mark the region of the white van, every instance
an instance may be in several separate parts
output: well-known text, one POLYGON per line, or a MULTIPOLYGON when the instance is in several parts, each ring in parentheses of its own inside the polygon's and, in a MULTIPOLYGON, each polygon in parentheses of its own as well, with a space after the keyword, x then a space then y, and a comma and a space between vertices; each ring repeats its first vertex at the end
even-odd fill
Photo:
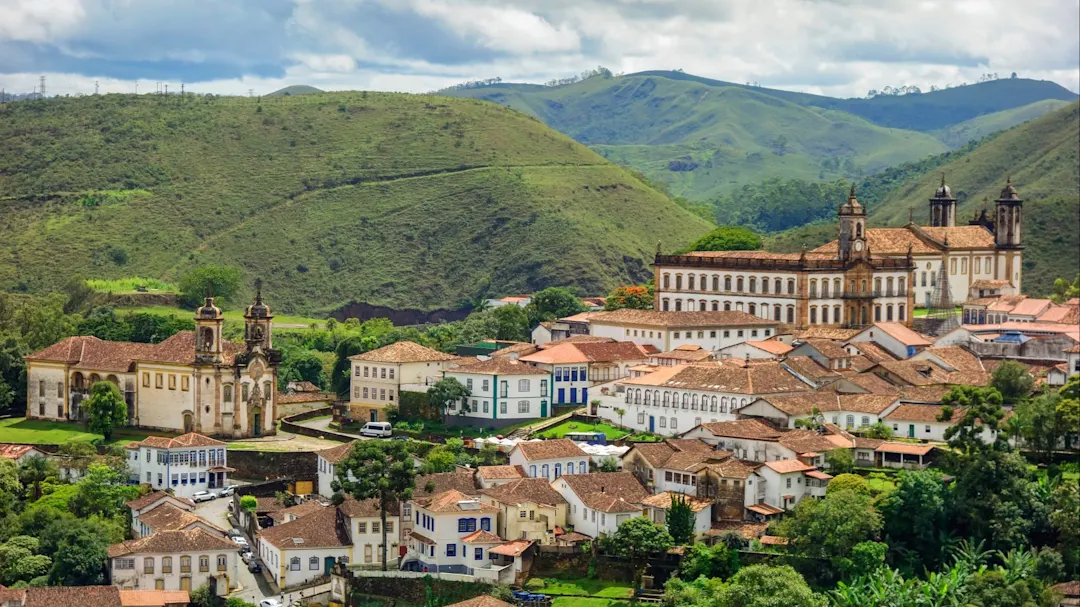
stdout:
POLYGON ((362 436, 381 437, 386 438, 392 436, 392 427, 390 423, 386 422, 368 422, 363 427, 360 433, 362 436))

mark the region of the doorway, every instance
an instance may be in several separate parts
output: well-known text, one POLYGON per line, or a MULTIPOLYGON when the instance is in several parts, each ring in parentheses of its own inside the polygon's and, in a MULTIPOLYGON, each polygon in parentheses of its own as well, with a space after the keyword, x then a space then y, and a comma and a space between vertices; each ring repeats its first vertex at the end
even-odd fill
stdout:
POLYGON ((253 413, 253 436, 257 437, 261 436, 262 431, 261 424, 261 413, 253 413))
POLYGON ((324 575, 330 575, 332 569, 335 562, 335 557, 328 557, 330 556, 324 558, 324 575))

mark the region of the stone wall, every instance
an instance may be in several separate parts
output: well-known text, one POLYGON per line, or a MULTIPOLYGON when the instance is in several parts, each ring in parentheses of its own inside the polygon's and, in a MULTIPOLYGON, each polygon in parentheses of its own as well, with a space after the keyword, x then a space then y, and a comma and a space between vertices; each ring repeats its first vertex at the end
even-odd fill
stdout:
POLYGON ((241 479, 255 481, 289 478, 298 481, 308 481, 317 482, 317 455, 313 452, 281 452, 241 451, 229 450, 228 455, 228 465, 236 470, 230 476, 241 479))

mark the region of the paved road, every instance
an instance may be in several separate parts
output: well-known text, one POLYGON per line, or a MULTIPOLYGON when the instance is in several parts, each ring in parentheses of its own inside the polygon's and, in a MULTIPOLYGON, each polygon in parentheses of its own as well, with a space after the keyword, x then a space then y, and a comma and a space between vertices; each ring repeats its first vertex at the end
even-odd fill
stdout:
MULTIPOLYGON (((275 593, 262 574, 253 574, 247 570, 247 566, 239 559, 239 554, 237 568, 238 572, 237 581, 241 589, 229 595, 236 596, 257 605, 263 598, 280 598, 279 594, 275 593)), ((199 503, 196 507, 196 514, 205 519, 227 530, 233 526, 228 519, 228 506, 231 502, 232 498, 219 498, 214 500, 199 503)), ((249 544, 254 547, 253 538, 247 537, 249 544)))

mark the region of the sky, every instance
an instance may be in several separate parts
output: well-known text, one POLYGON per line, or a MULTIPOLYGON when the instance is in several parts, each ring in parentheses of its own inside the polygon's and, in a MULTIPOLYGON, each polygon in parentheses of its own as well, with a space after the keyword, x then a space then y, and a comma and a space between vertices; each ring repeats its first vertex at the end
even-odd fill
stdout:
POLYGON ((305 84, 328 90, 356 89, 427 92, 464 81, 500 77, 505 81, 544 82, 603 66, 618 74, 669 68, 715 79, 843 97, 860 97, 886 86, 916 85, 922 89, 977 82, 986 73, 1054 81, 1080 93, 1080 0, 471 0, 0 0, 0 88, 17 93, 32 92, 44 75, 49 95, 111 92, 149 92, 160 86, 214 94, 264 94, 288 85, 305 84))

